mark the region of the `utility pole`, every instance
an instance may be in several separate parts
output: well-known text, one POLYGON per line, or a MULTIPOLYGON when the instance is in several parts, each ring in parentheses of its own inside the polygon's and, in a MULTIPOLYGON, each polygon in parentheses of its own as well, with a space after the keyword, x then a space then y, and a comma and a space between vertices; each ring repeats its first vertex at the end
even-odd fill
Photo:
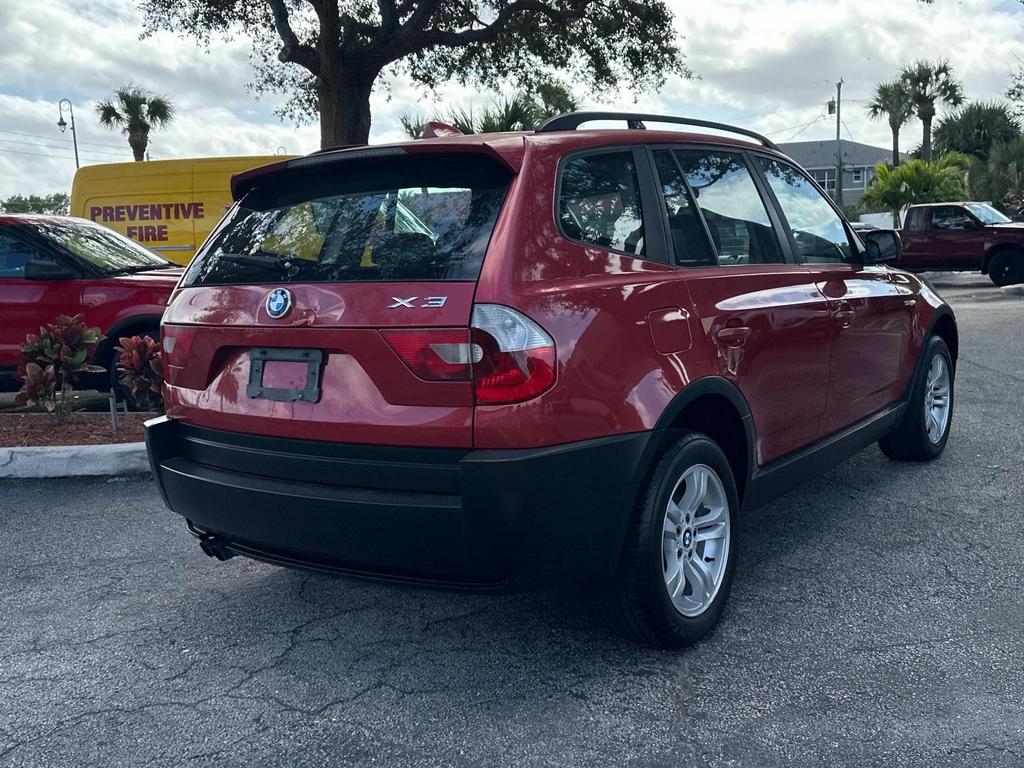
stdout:
POLYGON ((836 85, 836 99, 829 102, 829 114, 835 113, 836 117, 836 147, 835 151, 836 169, 835 190, 833 195, 833 199, 837 206, 843 207, 843 177, 841 147, 841 92, 844 80, 840 79, 836 85))

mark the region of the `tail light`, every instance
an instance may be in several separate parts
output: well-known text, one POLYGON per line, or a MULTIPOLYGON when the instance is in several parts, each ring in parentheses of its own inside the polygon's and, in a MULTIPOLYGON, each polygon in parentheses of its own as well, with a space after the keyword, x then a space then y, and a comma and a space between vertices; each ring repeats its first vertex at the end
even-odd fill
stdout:
POLYGON ((469 331, 465 329, 416 329, 412 330, 381 331, 383 338, 415 375, 427 381, 469 381, 472 377, 471 364, 479 359, 479 349, 470 344, 469 331))
POLYGON ((551 388, 555 379, 555 343, 540 326, 522 313, 505 306, 488 304, 478 304, 473 307, 471 334, 472 346, 476 348, 472 366, 476 403, 481 404, 509 404, 530 399, 551 388))
POLYGON ((476 403, 490 405, 515 403, 533 398, 551 387, 555 379, 555 343, 540 326, 518 311, 501 305, 479 304, 474 306, 470 329, 421 329, 381 331, 382 337, 415 375, 427 381, 473 381, 476 403))

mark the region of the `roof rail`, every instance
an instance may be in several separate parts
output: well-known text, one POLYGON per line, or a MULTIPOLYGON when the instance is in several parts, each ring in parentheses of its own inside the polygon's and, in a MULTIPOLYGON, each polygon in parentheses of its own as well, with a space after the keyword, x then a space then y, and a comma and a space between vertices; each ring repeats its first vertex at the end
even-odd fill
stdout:
POLYGON ((612 120, 625 121, 629 129, 646 129, 643 121, 669 123, 721 130, 745 136, 754 139, 769 149, 778 150, 777 146, 765 136, 744 128, 716 122, 675 116, 621 112, 589 111, 581 111, 556 116, 548 119, 536 129, 538 133, 578 129, 583 123, 601 120, 612 120))

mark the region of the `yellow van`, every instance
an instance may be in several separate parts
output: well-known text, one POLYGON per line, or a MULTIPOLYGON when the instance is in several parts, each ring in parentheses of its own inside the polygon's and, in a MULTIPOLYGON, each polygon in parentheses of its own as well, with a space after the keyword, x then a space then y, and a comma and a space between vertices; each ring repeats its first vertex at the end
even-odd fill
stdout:
POLYGON ((125 235, 174 262, 186 265, 231 204, 230 181, 232 175, 252 168, 287 159, 291 156, 241 156, 101 164, 81 167, 74 177, 70 205, 70 215, 92 220, 125 235))

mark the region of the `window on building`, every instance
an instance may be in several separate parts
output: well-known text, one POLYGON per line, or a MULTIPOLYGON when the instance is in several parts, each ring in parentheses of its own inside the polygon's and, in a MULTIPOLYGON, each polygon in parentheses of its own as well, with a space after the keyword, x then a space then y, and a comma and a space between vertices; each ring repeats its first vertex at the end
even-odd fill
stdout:
POLYGON ((559 217, 564 233, 571 239, 588 244, 642 256, 644 252, 643 224, 639 188, 631 150, 597 154, 590 154, 570 159, 563 168, 559 204, 559 217))
POLYGON ((852 183, 853 183, 859 186, 864 186, 864 168, 856 168, 852 170, 852 183))

